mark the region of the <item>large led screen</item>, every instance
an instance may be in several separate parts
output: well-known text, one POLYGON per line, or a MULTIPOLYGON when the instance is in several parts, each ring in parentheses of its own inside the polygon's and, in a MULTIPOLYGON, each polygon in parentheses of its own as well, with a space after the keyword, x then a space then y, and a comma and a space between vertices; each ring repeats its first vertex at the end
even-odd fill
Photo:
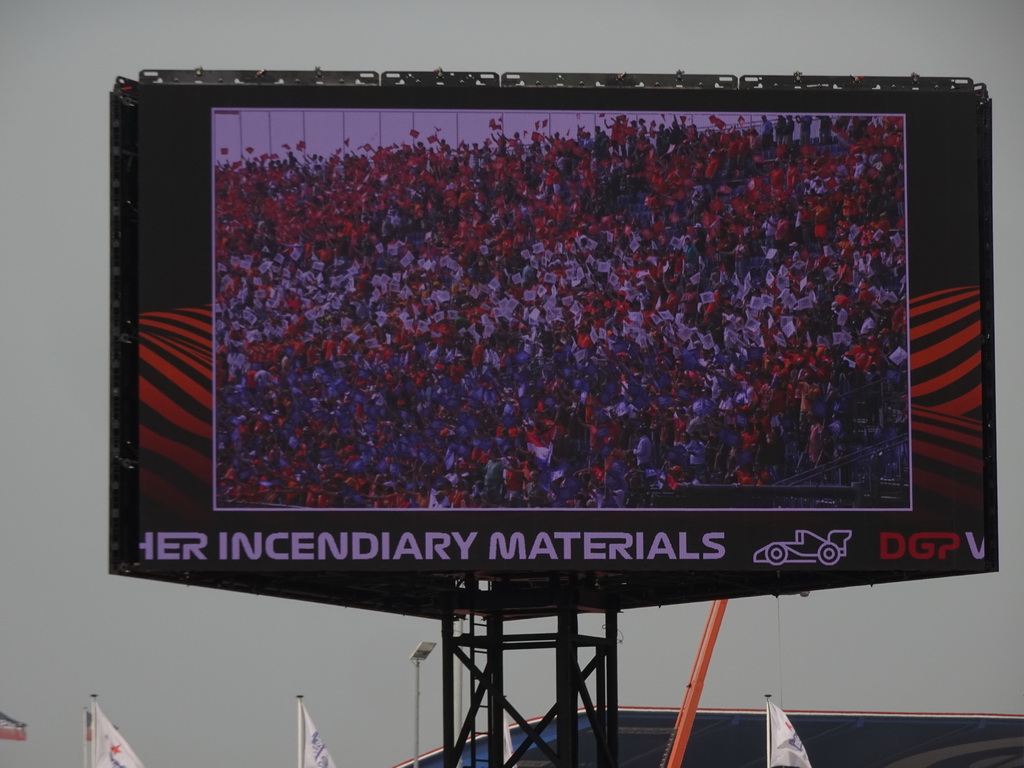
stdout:
POLYGON ((138 90, 138 252, 123 256, 138 332, 124 418, 137 442, 137 486, 118 503, 139 548, 118 558, 138 571, 256 571, 603 572, 660 571, 910 573, 987 571, 995 566, 991 366, 990 254, 985 239, 986 135, 978 93, 622 89, 213 86, 143 84, 138 90))

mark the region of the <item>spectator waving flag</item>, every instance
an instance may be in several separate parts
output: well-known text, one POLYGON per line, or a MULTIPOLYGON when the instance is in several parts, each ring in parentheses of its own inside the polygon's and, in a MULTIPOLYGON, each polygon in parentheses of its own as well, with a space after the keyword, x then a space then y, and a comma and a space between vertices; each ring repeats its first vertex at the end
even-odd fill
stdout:
POLYGON ((784 767, 789 768, 812 768, 806 751, 794 728, 783 711, 769 701, 767 705, 768 711, 770 742, 768 768, 784 767))
POLYGON ((549 464, 552 452, 553 445, 551 436, 538 434, 537 430, 528 430, 526 436, 527 442, 526 446, 527 450, 535 456, 539 466, 546 468, 549 464))
POLYGON ((17 721, 0 712, 0 739, 19 740, 26 740, 26 724, 17 721))
POLYGON ((143 764, 123 737, 100 709, 98 705, 94 703, 94 715, 93 720, 95 737, 93 742, 94 748, 94 757, 93 768, 144 768, 143 764))
POLYGON ((336 768, 335 764, 320 735, 309 715, 300 697, 299 706, 301 717, 301 724, 302 762, 300 768, 336 768))

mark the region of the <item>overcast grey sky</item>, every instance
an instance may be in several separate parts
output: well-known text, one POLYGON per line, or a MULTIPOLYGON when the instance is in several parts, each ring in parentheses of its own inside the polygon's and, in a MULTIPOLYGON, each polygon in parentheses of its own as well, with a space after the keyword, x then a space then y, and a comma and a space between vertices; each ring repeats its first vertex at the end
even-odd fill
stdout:
MULTIPOLYGON (((1024 518, 1020 510, 1016 462, 1024 453, 1024 409, 1020 402, 1024 214, 1024 85, 1024 2, 989 2, 592 2, 268 2, 264 0, 184 0, 174 3, 7 0, 0 6, 0 259, 0 357, 4 362, 0 403, 0 710, 29 724, 28 742, 0 741, 2 768, 48 768, 81 764, 81 712, 93 692, 148 768, 284 768, 295 763, 295 695, 301 692, 339 768, 386 768, 411 757, 413 669, 406 658, 418 641, 440 639, 436 622, 107 576, 108 94, 116 76, 133 77, 144 68, 448 70, 508 71, 776 73, 965 76, 988 84, 994 105, 996 300, 1002 570, 999 574, 815 593, 807 598, 751 598, 730 603, 701 704, 709 707, 758 707, 769 691, 788 709, 1024 713, 1024 518)), ((623 705, 679 706, 708 606, 639 610, 621 616, 620 685, 623 705)), ((526 715, 542 715, 553 699, 551 660, 542 654, 514 660, 509 694, 526 715)), ((440 657, 423 664, 423 749, 440 744, 440 657)))

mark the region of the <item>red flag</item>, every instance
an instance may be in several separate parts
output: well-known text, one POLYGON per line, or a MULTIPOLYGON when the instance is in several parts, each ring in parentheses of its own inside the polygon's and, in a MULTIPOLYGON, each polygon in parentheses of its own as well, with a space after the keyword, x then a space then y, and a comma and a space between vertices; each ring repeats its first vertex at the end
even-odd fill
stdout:
POLYGON ((411 137, 416 138, 420 137, 420 132, 414 129, 411 129, 409 133, 411 137))
POLYGON ((542 127, 547 127, 549 122, 548 119, 544 119, 542 122, 542 127))
POLYGON ((284 148, 288 150, 291 150, 291 148, 290 144, 285 143, 281 145, 284 148))
POLYGON ((299 151, 304 151, 306 147, 306 145, 305 141, 299 141, 296 145, 296 149, 299 151))
POLYGON ((367 143, 362 146, 362 148, 366 151, 372 151, 372 145, 368 143, 367 143))
POLYGON ((220 150, 220 154, 225 155, 227 155, 229 151, 227 147, 221 147, 220 150))
POLYGON ((19 740, 27 740, 26 727, 25 723, 18 722, 0 712, 0 739, 19 740))
POLYGON ((501 123, 493 118, 489 122, 489 127, 493 130, 501 130, 501 123))
POLYGON ((542 142, 544 138, 543 135, 535 131, 533 132, 531 137, 533 142, 538 142, 538 143, 542 142))
POLYGON ((247 153, 251 154, 254 152, 254 148, 250 146, 251 147, 246 147, 245 150, 247 153))
POLYGON ((435 143, 439 140, 438 139, 436 135, 432 135, 427 138, 428 143, 435 143))
POLYGON ((715 115, 710 115, 709 119, 711 123, 715 125, 720 130, 726 128, 726 123, 720 118, 715 115))

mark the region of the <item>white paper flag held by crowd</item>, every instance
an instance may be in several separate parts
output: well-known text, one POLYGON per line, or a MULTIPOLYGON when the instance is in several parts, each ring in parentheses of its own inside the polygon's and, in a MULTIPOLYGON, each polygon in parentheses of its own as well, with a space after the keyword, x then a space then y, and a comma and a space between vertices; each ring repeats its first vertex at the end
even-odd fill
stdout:
POLYGON ((300 698, 299 703, 302 719, 302 763, 301 768, 337 768, 318 731, 300 698))
POLYGON ((94 732, 94 755, 93 768, 144 768, 143 764, 126 741, 101 710, 94 700, 94 714, 93 718, 94 732))
POLYGON ((791 768, 812 768, 806 751, 794 728, 783 711, 769 701, 767 704, 771 745, 770 743, 768 768, 782 767, 791 768))

